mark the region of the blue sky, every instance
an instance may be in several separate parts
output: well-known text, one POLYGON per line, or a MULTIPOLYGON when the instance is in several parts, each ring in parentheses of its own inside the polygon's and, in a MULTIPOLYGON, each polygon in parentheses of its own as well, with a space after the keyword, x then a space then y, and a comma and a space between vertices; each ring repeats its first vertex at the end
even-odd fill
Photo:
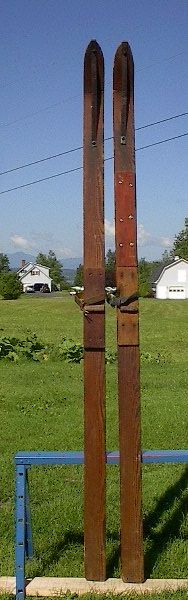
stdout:
MULTIPOLYGON (((135 67, 135 115, 136 127, 188 111, 188 86, 187 69, 188 47, 187 25, 188 21, 188 4, 187 0, 38 0, 1 0, 1 36, 0 69, 1 111, 0 122, 1 144, 1 171, 82 145, 83 91, 83 60, 86 47, 91 39, 97 39, 103 50, 105 61, 105 136, 112 136, 112 70, 114 54, 118 45, 125 40, 129 41, 133 52, 135 67)), ((28 251, 35 255, 39 250, 46 252, 52 247, 59 257, 82 256, 82 170, 49 181, 1 195, 0 252, 28 251)), ((169 248, 176 233, 183 228, 185 218, 188 214, 188 170, 187 165, 188 137, 136 152, 139 257, 159 258, 165 248, 169 248)), ((78 151, 63 157, 9 174, 0 176, 0 191, 16 186, 82 165, 82 152, 78 151)), ((188 132, 188 116, 186 116, 136 133, 136 148, 173 136, 188 132)), ((106 249, 113 246, 114 213, 113 202, 113 164, 110 160, 105 167, 105 193, 106 249)), ((105 157, 112 156, 112 142, 105 142, 105 157)))

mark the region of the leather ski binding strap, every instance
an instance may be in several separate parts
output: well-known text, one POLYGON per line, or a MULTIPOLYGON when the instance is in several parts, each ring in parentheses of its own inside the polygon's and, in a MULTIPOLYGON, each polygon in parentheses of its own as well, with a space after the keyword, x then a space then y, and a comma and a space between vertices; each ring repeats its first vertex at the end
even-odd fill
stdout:
POLYGON ((129 305, 138 300, 138 296, 139 298, 137 291, 129 296, 121 297, 115 296, 108 300, 109 304, 114 308, 116 307, 120 309, 123 312, 133 313, 137 313, 138 312, 138 308, 130 307, 129 309, 129 305))
POLYGON ((92 298, 86 299, 85 300, 84 295, 81 291, 81 293, 76 293, 75 298, 75 300, 78 305, 82 311, 86 314, 94 312, 104 312, 104 297, 103 295, 99 295, 92 298))

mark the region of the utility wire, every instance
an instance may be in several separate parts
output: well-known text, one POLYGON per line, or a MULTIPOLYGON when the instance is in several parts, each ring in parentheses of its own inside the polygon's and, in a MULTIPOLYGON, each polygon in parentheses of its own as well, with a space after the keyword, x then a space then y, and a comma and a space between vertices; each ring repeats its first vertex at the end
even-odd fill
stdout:
POLYGON ((188 112, 183 112, 185 113, 180 113, 176 115, 174 115, 170 117, 159 120, 152 123, 147 124, 143 126, 136 128, 136 132, 137 131, 150 127, 167 122, 180 117, 187 116, 188 114, 188 112))
MULTIPOLYGON (((80 97, 80 93, 79 95, 73 96, 55 104, 48 107, 44 107, 38 111, 32 113, 12 122, 3 124, 0 125, 2 127, 7 127, 8 126, 27 119, 33 116, 34 116, 40 112, 45 112, 43 111, 48 110, 71 100, 80 97)), ((175 59, 175 58, 184 54, 185 54, 185 51, 182 51, 175 54, 165 58, 158 60, 160 59, 154 59, 154 60, 151 64, 144 67, 141 67, 137 69, 137 73, 138 72, 144 71, 153 67, 153 65, 157 64, 159 63, 161 67, 161 63, 168 62, 175 59)), ((25 75, 24 71, 22 76, 14 80, 8 82, 1 86, 0 89, 3 89, 16 83, 24 79, 25 82, 25 75)), ((35 69, 41 66, 43 67, 47 67, 58 63, 53 61, 47 63, 45 62, 39 65, 34 66, 34 70, 35 69)), ((106 86, 108 86, 112 83, 110 81, 106 83, 106 86)), ((27 81, 31 81, 31 78, 28 78, 27 81)), ((109 39, 111 38, 107 38, 105 39, 109 39)), ((25 38, 27 35, 26 33, 25 38)))
POLYGON ((185 133, 169 138, 150 144, 137 148, 135 151, 139 151, 145 149, 155 146, 171 141, 187 136, 188 136, 188 132, 185 132, 185 133))
MULTIPOLYGON (((75 95, 77 96, 72 96, 54 104, 42 108, 37 111, 33 112, 18 119, 16 119, 7 123, 0 123, 0 128, 7 127, 29 119, 37 115, 42 112, 48 111, 61 105, 81 97, 81 95, 75 95)), ((185 53, 183 51, 162 60, 162 62, 168 61, 173 59, 185 53)), ((146 67, 140 68, 139 67, 138 72, 152 67, 155 63, 160 61, 155 61, 151 64, 146 67)), ((15 83, 21 79, 22 80, 25 76, 23 73, 23 77, 19 78, 19 79, 4 85, 3 88, 14 83, 15 83)), ((110 81, 105 85, 109 86, 111 83, 110 81)), ((47 63, 47 67, 50 64, 52 63, 47 63)), ((161 65, 161 60, 160 63, 161 65)))
MULTIPOLYGON (((27 163, 18 166, 2 172, 0 172, 0 176, 25 168, 38 164, 72 153, 83 149, 83 146, 80 146, 52 155, 27 163)), ((179 118, 188 115, 188 111, 183 113, 182 113, 150 123, 136 128, 136 131, 142 130, 163 123, 167 122, 171 120, 179 118)), ((105 141, 113 140, 113 136, 112 136, 105 138, 104 142, 105 141)))
MULTIPOLYGON (((0 192, 0 195, 13 191, 14 191, 31 186, 38 183, 53 179, 58 177, 64 175, 78 171, 82 170, 84 168, 81 166, 75 168, 64 171, 50 176, 29 182, 25 184, 4 190, 0 192)), ((146 149, 152 147, 174 140, 187 136, 188 136, 188 132, 183 133, 185 134, 180 134, 180 135, 169 138, 138 148, 134 151, 138 151, 146 149)), ((113 159, 114 157, 112 156, 105 159, 104 158, 104 162, 106 162, 113 159)))
POLYGON ((82 149, 83 147, 84 146, 80 146, 55 154, 56 155, 51 155, 42 159, 37 160, 32 162, 21 165, 17 167, 12 168, 12 169, 1 172, 0 171, 0 176, 25 168, 31 166, 53 159, 75 152, 82 149))
MULTIPOLYGON (((27 187, 28 187, 35 184, 49 180, 60 176, 75 172, 83 169, 83 167, 81 166, 79 167, 78 167, 61 172, 44 178, 37 180, 15 187, 5 190, 1 191, 0 194, 1 195, 8 192, 13 191, 27 187)), ((105 159, 107 160, 111 159, 112 157, 109 158, 109 159, 105 159)))

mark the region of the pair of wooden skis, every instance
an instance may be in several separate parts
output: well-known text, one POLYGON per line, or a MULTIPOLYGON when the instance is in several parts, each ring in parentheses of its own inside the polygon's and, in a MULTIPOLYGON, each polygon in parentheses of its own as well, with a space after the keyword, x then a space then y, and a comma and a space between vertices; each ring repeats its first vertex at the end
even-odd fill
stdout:
MULTIPOLYGON (((140 436, 140 387, 139 364, 138 301, 137 295, 138 285, 136 227, 135 155, 134 138, 134 71, 132 55, 128 43, 124 42, 119 47, 115 55, 113 75, 114 174, 115 206, 116 269, 117 296, 113 302, 117 307, 118 379, 120 459, 120 474, 121 552, 122 580, 129 582, 143 582, 143 551, 141 505, 141 459, 140 436)), ((104 241, 104 130, 104 62, 102 52, 96 41, 92 41, 86 49, 84 67, 84 258, 84 299, 82 303, 84 314, 84 368, 85 462, 84 522, 85 536, 85 575, 88 580, 106 580, 105 534, 106 456, 105 433, 105 264, 104 241)))

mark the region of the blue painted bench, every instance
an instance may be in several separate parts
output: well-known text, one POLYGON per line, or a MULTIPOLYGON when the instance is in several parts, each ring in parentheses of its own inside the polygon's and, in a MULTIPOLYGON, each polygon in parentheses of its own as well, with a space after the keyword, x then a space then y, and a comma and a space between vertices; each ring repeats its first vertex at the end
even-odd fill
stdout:
MULTIPOLYGON (((46 465, 84 465, 84 451, 76 452, 72 451, 66 452, 58 452, 54 451, 50 452, 31 452, 18 452, 15 457, 16 477, 16 536, 15 557, 16 579, 16 600, 24 600, 25 596, 25 557, 32 558, 33 554, 32 533, 30 513, 29 494, 28 469, 33 466, 46 465)), ((143 451, 141 459, 143 464, 160 463, 188 463, 188 450, 153 450, 151 451, 143 451)), ((119 452, 116 451, 106 452, 106 462, 110 465, 119 465, 119 452)))

